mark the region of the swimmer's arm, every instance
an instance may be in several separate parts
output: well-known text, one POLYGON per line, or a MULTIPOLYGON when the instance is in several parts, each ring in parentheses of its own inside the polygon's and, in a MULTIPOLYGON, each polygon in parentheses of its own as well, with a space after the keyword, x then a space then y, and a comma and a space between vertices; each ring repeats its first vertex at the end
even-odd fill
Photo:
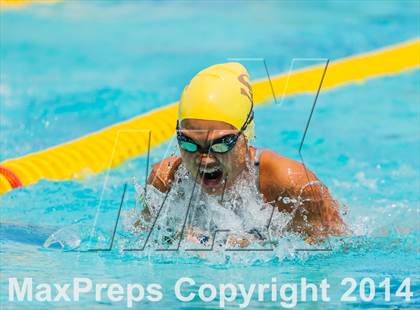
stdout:
POLYGON ((300 197, 300 204, 297 208, 292 224, 296 231, 308 237, 308 240, 315 241, 331 235, 338 236, 344 234, 345 230, 345 225, 340 215, 338 202, 332 198, 327 187, 319 181, 313 173, 307 169, 307 172, 302 164, 297 170, 297 174, 292 179, 294 186, 290 190, 293 196, 300 197))
POLYGON ((175 176, 177 170, 182 161, 181 157, 168 157, 157 163, 153 165, 150 173, 148 179, 148 184, 150 184, 160 191, 166 193, 170 188, 175 176))
MULTIPOLYGON (((169 190, 174 179, 176 170, 177 170, 181 162, 181 157, 168 157, 159 162, 154 164, 148 177, 147 183, 153 186, 160 191, 164 193, 169 190)), ((144 208, 141 213, 141 218, 134 223, 134 227, 141 229, 145 228, 147 223, 143 223, 144 221, 149 223, 152 218, 152 214, 147 205, 144 205, 144 208)))
POLYGON ((273 201, 280 211, 286 211, 292 215, 291 230, 306 236, 310 240, 314 240, 321 239, 329 235, 342 235, 345 230, 345 225, 340 215, 338 208, 338 204, 331 196, 327 188, 309 169, 305 169, 304 165, 296 161, 287 158, 270 151, 267 151, 261 158, 262 170, 261 186, 265 188, 265 194, 268 198, 267 201, 273 201))

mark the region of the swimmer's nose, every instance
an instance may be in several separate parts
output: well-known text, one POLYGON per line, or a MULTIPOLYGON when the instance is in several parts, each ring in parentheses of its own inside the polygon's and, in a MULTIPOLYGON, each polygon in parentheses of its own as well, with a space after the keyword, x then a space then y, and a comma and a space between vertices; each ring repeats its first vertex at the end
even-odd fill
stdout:
POLYGON ((215 157, 211 154, 206 153, 202 153, 198 158, 198 163, 196 164, 200 164, 201 162, 201 166, 205 167, 209 167, 213 165, 217 164, 217 161, 215 157))

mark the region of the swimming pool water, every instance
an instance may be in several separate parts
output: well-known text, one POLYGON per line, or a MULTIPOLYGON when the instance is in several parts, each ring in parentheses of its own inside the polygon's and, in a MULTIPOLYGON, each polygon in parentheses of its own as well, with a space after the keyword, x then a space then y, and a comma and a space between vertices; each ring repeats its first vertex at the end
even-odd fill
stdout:
MULTIPOLYGON (((178 99, 186 82, 201 68, 231 57, 265 57, 271 73, 287 71, 293 57, 324 57, 336 59, 418 37, 419 6, 414 2, 356 2, 351 4, 339 2, 281 2, 277 3, 235 2, 227 4, 203 2, 193 7, 189 2, 127 3, 72 2, 0 12, 1 73, 0 80, 0 136, 1 160, 18 156, 72 139, 178 99)), ((240 282, 249 283, 271 282, 272 276, 283 282, 292 282, 305 277, 316 283, 328 277, 332 302, 325 304, 299 304, 299 308, 339 308, 338 298, 343 292, 340 282, 346 275, 359 279, 368 275, 378 282, 391 276, 393 289, 406 277, 411 277, 415 299, 405 306, 415 308, 419 303, 418 239, 419 235, 420 139, 419 70, 341 87, 321 93, 303 149, 304 161, 320 178, 344 206, 346 220, 353 232, 352 237, 332 241, 334 249, 331 253, 308 253, 299 255, 287 249, 280 249, 273 255, 253 255, 241 260, 200 260, 188 254, 124 253, 115 248, 112 252, 84 253, 42 247, 45 240, 56 230, 74 224, 89 228, 95 219, 99 199, 106 173, 76 181, 57 182, 45 181, 0 196, 0 259, 1 265, 0 304, 7 308, 7 277, 33 277, 40 282, 64 282, 75 277, 90 277, 97 281, 138 282, 160 282, 164 288, 164 300, 157 304, 149 303, 147 307, 166 308, 186 307, 175 300, 170 290, 178 277, 189 276, 202 283, 240 282)), ((256 145, 298 159, 297 150, 313 98, 312 94, 284 98, 281 104, 272 103, 256 109, 256 145)), ((123 207, 123 213, 135 207, 133 176, 143 183, 146 158, 130 160, 111 172, 98 223, 107 243, 111 234, 123 186, 127 182, 127 199, 123 207)), ((244 62, 254 79, 264 77, 264 67, 258 62, 244 62)), ((386 303, 380 293, 371 305, 378 308, 388 306, 404 306, 397 297, 386 303)), ((165 155, 167 144, 152 151, 152 163, 165 155)), ((82 301, 91 308, 109 308, 111 304, 93 302, 90 297, 82 301)), ((217 307, 218 301, 207 304, 195 299, 193 307, 217 307)), ((268 301, 257 305, 268 308, 279 305, 268 301)), ((121 240, 125 234, 120 224, 116 239, 121 240)), ((357 302, 344 306, 360 308, 368 305, 357 302)), ((64 302, 59 308, 73 308, 64 302)), ((40 308, 58 306, 44 303, 40 308)))

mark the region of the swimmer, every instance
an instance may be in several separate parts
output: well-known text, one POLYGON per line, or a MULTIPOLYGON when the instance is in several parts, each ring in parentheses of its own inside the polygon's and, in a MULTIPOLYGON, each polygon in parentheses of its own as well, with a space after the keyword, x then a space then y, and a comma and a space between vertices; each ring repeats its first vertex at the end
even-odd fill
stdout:
POLYGON ((225 63, 211 66, 198 73, 185 88, 182 94, 179 106, 177 125, 177 140, 181 157, 169 157, 153 165, 147 182, 164 193, 170 190, 177 170, 182 163, 196 183, 209 195, 221 196, 238 181, 241 176, 249 171, 249 164, 255 167, 256 184, 265 201, 281 211, 293 215, 288 229, 304 236, 307 241, 321 240, 330 235, 340 235, 344 233, 345 227, 338 209, 338 204, 331 196, 326 186, 321 183, 317 177, 302 164, 267 149, 259 149, 250 145, 250 140, 253 136, 254 124, 253 95, 248 71, 239 63, 225 63))

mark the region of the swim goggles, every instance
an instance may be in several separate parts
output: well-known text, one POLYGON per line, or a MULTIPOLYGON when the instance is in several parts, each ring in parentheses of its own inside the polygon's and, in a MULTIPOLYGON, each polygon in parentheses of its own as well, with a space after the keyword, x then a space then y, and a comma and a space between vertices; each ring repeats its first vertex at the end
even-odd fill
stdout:
POLYGON ((253 110, 253 104, 252 102, 250 111, 244 124, 241 128, 238 133, 234 134, 229 134, 214 140, 212 142, 207 148, 203 148, 192 139, 181 132, 179 128, 179 122, 177 122, 176 133, 177 131, 177 140, 180 148, 185 151, 190 153, 194 153, 198 151, 202 153, 209 153, 209 152, 221 154, 229 152, 236 144, 239 137, 246 129, 253 119, 254 115, 253 110))

